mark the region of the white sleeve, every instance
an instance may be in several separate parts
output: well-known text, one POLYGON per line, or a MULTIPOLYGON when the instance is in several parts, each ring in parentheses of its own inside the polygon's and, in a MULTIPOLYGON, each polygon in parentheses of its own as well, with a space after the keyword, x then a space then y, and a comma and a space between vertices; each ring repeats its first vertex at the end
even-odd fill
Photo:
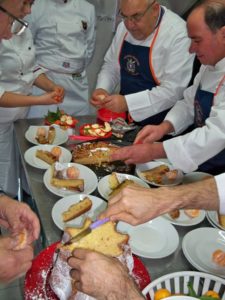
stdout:
POLYGON ((173 138, 162 143, 166 152, 168 158, 174 166, 174 167, 182 170, 186 173, 196 170, 198 166, 205 162, 216 155, 225 148, 225 124, 224 120, 225 112, 225 88, 221 88, 221 90, 214 98, 214 105, 212 106, 210 114, 206 121, 204 126, 195 129, 191 132, 187 134, 173 138))
POLYGON ((89 64, 93 56, 94 51, 95 47, 96 35, 96 21, 95 10, 94 6, 91 6, 90 21, 89 26, 87 30, 87 43, 86 60, 86 66, 89 64))
POLYGON ((220 214, 225 215, 225 173, 215 176, 215 179, 217 187, 219 198, 220 203, 219 206, 219 210, 220 214))

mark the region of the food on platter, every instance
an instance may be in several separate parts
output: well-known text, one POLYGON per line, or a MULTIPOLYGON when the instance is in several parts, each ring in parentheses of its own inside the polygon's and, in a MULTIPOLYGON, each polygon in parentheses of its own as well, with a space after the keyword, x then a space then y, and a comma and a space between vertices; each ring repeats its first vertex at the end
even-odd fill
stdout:
POLYGON ((39 144, 53 144, 55 138, 56 132, 54 127, 50 125, 49 130, 45 130, 47 129, 43 127, 39 127, 37 130, 36 136, 35 138, 39 144))
MULTIPOLYGON (((58 246, 60 250, 58 258, 51 273, 50 280, 50 285, 52 289, 59 299, 69 299, 73 300, 88 299, 93 299, 77 291, 74 286, 74 283, 70 276, 70 268, 67 262, 67 258, 71 256, 71 252, 76 248, 80 248, 87 249, 99 252, 109 256, 117 257, 123 264, 127 266, 131 276, 134 264, 133 259, 131 254, 129 246, 127 244, 130 237, 126 234, 122 234, 116 230, 116 224, 110 221, 92 230, 88 235, 87 235, 78 241, 68 245, 65 245, 62 243, 58 246)), ((91 225, 91 219, 86 219, 82 227, 80 228, 65 228, 64 238, 66 236, 67 240, 72 237, 78 234, 91 225)))
POLYGON ((110 143, 99 141, 97 142, 89 143, 85 143, 77 145, 75 147, 73 151, 73 160, 74 162, 86 165, 100 165, 105 162, 110 162, 111 160, 111 156, 115 151, 119 149, 119 146, 110 143))
POLYGON ((220 266, 225 267, 225 252, 223 250, 219 249, 218 249, 214 251, 212 255, 212 258, 213 262, 220 266))
POLYGON ((17 242, 15 248, 14 246, 14 250, 21 250, 25 248, 27 244, 27 236, 28 234, 26 229, 23 229, 18 235, 17 234, 15 238, 16 242, 17 242))
POLYGON ((91 124, 87 124, 83 125, 80 129, 80 134, 82 135, 96 137, 100 137, 98 138, 105 137, 110 137, 112 133, 112 130, 110 125, 108 122, 104 122, 104 125, 98 124, 99 123, 91 124))
POLYGON ((225 215, 218 214, 219 224, 223 227, 225 228, 225 215))
POLYGON ((172 182, 176 180, 178 174, 178 170, 170 170, 170 168, 166 165, 163 164, 149 170, 145 170, 141 172, 141 175, 145 177, 144 178, 150 182, 153 182, 157 184, 163 184, 163 180, 167 181, 172 182))
POLYGON ((53 165, 52 166, 52 176, 51 181, 50 181, 52 185, 58 188, 63 188, 67 189, 72 190, 83 192, 84 190, 84 180, 79 178, 78 179, 80 172, 79 174, 79 169, 73 167, 73 169, 71 169, 71 167, 67 168, 63 168, 65 167, 61 164, 57 162, 53 165), (67 172, 69 168, 74 171, 67 172), (73 173, 74 177, 73 178, 69 177, 73 173))
POLYGON ((62 129, 73 128, 78 122, 79 121, 68 114, 58 108, 57 107, 57 111, 55 112, 48 111, 48 113, 45 117, 45 124, 48 125, 54 124, 59 125, 62 129))
POLYGON ((169 215, 172 219, 176 219, 179 218, 180 214, 180 213, 179 209, 175 209, 177 210, 174 210, 170 212, 169 211, 169 215))
POLYGON ((199 216, 200 214, 200 210, 198 209, 184 209, 184 213, 191 218, 194 218, 199 216))
POLYGON ((71 205, 67 210, 62 213, 62 216, 63 222, 67 222, 77 217, 78 217, 91 209, 92 205, 92 201, 87 197, 85 197, 85 198, 77 203, 71 205))
POLYGON ((53 147, 51 151, 44 150, 38 149, 36 152, 36 157, 42 160, 51 165, 57 161, 58 161, 60 156, 62 152, 60 148, 58 147, 53 147))

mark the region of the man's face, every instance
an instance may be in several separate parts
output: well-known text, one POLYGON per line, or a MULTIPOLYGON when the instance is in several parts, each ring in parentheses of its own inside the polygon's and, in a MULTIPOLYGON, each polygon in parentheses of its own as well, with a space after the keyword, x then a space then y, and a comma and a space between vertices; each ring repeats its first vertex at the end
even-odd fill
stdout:
POLYGON ((219 30, 216 32, 212 32, 205 22, 204 19, 204 12, 203 8, 199 8, 192 12, 188 18, 187 23, 188 34, 191 39, 191 45, 189 49, 190 53, 195 53, 200 62, 205 65, 210 65, 214 66, 218 61, 224 58, 225 50, 225 46, 223 36, 219 30))
MULTIPOLYGON (((3 39, 7 39, 11 38, 12 35, 11 30, 11 25, 13 21, 13 19, 6 14, 4 12, 0 11, 0 25, 1 23, 0 30, 0 40, 3 39)), ((22 16, 23 2, 22 0, 6 0, 1 3, 1 6, 11 13, 12 14, 19 18, 22 16)))
POLYGON ((134 38, 138 40, 144 40, 153 32, 157 18, 158 18, 159 5, 155 1, 152 5, 153 0, 149 2, 148 0, 121 0, 120 10, 121 16, 124 17, 124 23, 127 29, 134 38), (136 16, 139 18, 136 21, 136 16))

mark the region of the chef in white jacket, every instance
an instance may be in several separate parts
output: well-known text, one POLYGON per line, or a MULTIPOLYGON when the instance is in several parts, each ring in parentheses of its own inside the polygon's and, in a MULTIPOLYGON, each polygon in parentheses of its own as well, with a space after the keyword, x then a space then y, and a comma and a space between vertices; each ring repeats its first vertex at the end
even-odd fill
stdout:
POLYGON ((104 63, 98 77, 96 89, 92 94, 91 103, 98 108, 105 108, 115 112, 124 112, 128 110, 133 120, 140 123, 140 125, 151 124, 159 124, 164 118, 169 109, 182 97, 183 93, 189 82, 192 74, 192 69, 194 56, 189 53, 190 40, 187 35, 185 22, 177 15, 165 7, 160 5, 154 0, 122 0, 120 3, 120 14, 123 21, 119 25, 115 36, 110 47, 105 56, 104 63), (118 84, 120 84, 120 95, 113 93, 118 84), (98 96, 104 94, 106 97, 103 102, 98 96))
MULTIPOLYGON (((59 107, 69 114, 80 115, 84 115, 90 112, 87 75, 86 68, 90 62, 94 51, 95 43, 95 10, 93 5, 83 0, 37 0, 32 7, 32 14, 28 17, 29 25, 33 34, 36 50, 36 55, 37 63, 46 70, 46 75, 51 79, 64 87, 66 91, 64 101, 59 107)), ((47 110, 56 110, 56 105, 55 108, 43 106, 31 108, 27 117, 43 117, 47 112, 47 110)), ((37 94, 40 92, 35 89, 33 93, 37 94)))
POLYGON ((177 102, 160 125, 156 126, 146 126, 136 137, 135 143, 142 143, 144 144, 135 145, 128 149, 119 150, 113 159, 122 159, 129 163, 134 163, 145 162, 153 159, 167 157, 174 167, 182 170, 187 173, 197 169, 214 174, 218 174, 225 171, 225 25, 224 21, 225 11, 225 4, 224 0, 208 0, 192 12, 187 21, 188 32, 192 42, 190 48, 190 52, 195 52, 202 64, 199 74, 196 77, 193 85, 185 91, 183 100, 177 102), (191 124, 194 124, 194 130, 187 134, 175 137, 162 143, 151 143, 162 138, 164 134, 172 133, 176 134, 180 133, 191 124))
MULTIPOLYGON (((47 78, 40 67, 35 65, 35 50, 33 44, 33 39, 30 31, 27 27, 22 33, 18 35, 14 34, 12 38, 8 40, 2 40, 0 44, 0 185, 4 191, 13 196, 16 196, 18 191, 18 177, 17 152, 15 139, 13 131, 13 122, 18 119, 22 119, 26 117, 30 105, 35 105, 39 103, 46 104, 54 104, 62 101, 64 95, 58 97, 58 92, 54 89, 58 89, 63 93, 63 89, 47 78), (42 92, 41 96, 31 96, 33 84, 36 84, 48 92, 46 93, 42 92)), ((28 0, 23 2, 21 18, 30 13, 32 1, 28 0)))

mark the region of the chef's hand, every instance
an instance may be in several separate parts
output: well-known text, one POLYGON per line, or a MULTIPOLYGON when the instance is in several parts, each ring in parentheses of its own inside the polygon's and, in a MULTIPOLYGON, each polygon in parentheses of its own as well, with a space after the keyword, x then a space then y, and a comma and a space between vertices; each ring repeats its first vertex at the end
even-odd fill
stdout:
POLYGON ((168 121, 164 121, 159 125, 148 125, 143 128, 137 135, 135 139, 134 144, 143 143, 152 143, 161 139, 165 135, 169 133, 174 131, 174 128, 172 124, 168 121))
POLYGON ((63 87, 59 85, 55 85, 53 89, 54 93, 55 91, 55 96, 54 100, 58 101, 56 102, 58 103, 62 103, 65 95, 65 91, 63 87))
POLYGON ((75 282, 75 288, 80 291, 91 296, 100 300, 112 299, 119 300, 123 299, 126 300, 131 299, 140 300, 144 299, 133 280, 128 274, 128 270, 120 263, 118 259, 106 256, 102 254, 95 252, 87 250, 81 249, 77 249, 73 251, 73 256, 68 259, 68 262, 72 269, 70 274, 75 282))
POLYGON ((91 104, 97 108, 98 108, 98 109, 103 107, 104 105, 104 99, 108 96, 108 92, 104 89, 99 88, 99 89, 94 90, 94 92, 92 94, 90 101, 91 104))
POLYGON ((21 233, 25 228, 28 234, 27 239, 27 243, 29 244, 33 242, 34 240, 38 239, 40 231, 40 224, 37 216, 36 215, 27 204, 19 202, 10 198, 7 196, 2 195, 0 198, 0 225, 4 226, 4 227, 9 229, 12 234, 15 235, 21 233))
POLYGON ((103 107, 113 112, 121 113, 122 112, 126 112, 128 109, 125 97, 121 95, 117 94, 113 94, 115 95, 110 95, 108 96, 104 99, 104 103, 103 107))
MULTIPOLYGON (((15 239, 14 239, 10 237, 3 237, 1 238, 0 239, 0 282, 8 282, 13 280, 23 275, 30 269, 32 262, 32 260, 34 256, 32 247, 28 245, 22 250, 14 250, 15 245, 16 247, 15 239)), ((14 209, 14 213, 16 212, 14 209)))

